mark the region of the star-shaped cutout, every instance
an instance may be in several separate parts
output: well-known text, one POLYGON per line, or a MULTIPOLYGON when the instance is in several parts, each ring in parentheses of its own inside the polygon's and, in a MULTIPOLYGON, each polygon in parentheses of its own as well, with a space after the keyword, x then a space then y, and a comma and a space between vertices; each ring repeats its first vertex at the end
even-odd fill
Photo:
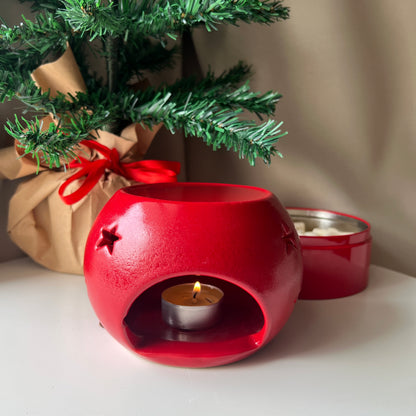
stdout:
POLYGON ((287 224, 283 223, 282 224, 282 238, 286 244, 286 251, 288 254, 291 249, 297 249, 297 243, 295 233, 291 228, 289 228, 287 224))
POLYGON ((105 229, 102 229, 101 234, 101 239, 97 244, 96 248, 99 249, 106 247, 110 255, 112 254, 114 247, 114 243, 119 240, 120 240, 121 236, 119 236, 116 232, 116 226, 115 226, 109 230, 105 229))

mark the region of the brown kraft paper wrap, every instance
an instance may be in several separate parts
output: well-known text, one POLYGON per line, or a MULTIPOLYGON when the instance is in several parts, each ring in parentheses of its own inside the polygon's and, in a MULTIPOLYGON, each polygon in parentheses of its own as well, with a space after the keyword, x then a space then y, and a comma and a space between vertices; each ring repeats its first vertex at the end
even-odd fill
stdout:
MULTIPOLYGON (((41 172, 20 184, 10 201, 8 223, 8 233, 13 241, 36 262, 50 269, 65 273, 83 274, 83 263, 84 249, 90 228, 101 209, 114 193, 121 188, 136 183, 110 171, 106 172, 90 192, 78 202, 71 205, 65 205, 58 193, 60 186, 74 173, 75 169, 64 171, 50 170, 41 167, 41 172)), ((59 91, 73 94, 77 91, 85 91, 85 86, 70 47, 57 61, 40 66, 32 75, 37 84, 44 90, 50 89, 52 95, 59 91)), ((97 131, 97 141, 111 149, 115 148, 119 154, 121 162, 139 161, 143 158, 160 126, 155 127, 152 131, 144 128, 137 124, 132 124, 124 129, 119 136, 103 131, 97 131)), ((35 173, 37 169, 36 162, 29 156, 17 158, 20 150, 16 147, 0 150, 0 177, 13 179, 35 173)), ((97 151, 83 148, 81 155, 91 160, 102 157, 97 151)), ((72 182, 67 188, 64 194, 69 194, 78 189, 82 183, 82 179, 72 182)), ((52 117, 45 117, 46 129, 49 122, 53 122, 52 117)))

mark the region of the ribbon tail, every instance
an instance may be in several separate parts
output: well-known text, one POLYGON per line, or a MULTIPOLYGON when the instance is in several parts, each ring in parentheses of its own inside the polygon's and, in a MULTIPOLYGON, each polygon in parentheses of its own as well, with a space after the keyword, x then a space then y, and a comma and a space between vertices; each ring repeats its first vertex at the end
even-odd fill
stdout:
POLYGON ((98 182, 100 178, 105 172, 105 166, 101 162, 99 167, 95 169, 90 169, 86 167, 83 167, 77 172, 66 180, 60 187, 58 193, 61 198, 66 205, 71 205, 79 201, 89 193, 98 182), (75 191, 68 195, 64 195, 65 190, 71 183, 78 179, 83 178, 81 177, 85 177, 85 179, 79 188, 75 191))

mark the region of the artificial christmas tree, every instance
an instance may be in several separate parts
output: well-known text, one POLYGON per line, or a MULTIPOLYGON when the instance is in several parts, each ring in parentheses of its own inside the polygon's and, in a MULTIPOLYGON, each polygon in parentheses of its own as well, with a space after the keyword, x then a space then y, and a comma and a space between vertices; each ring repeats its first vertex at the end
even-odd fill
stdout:
POLYGON ((13 240, 36 261, 55 270, 82 273, 83 252, 88 232, 97 213, 116 190, 134 181, 163 182, 176 180, 178 166, 173 162, 141 161, 156 133, 162 125, 173 133, 182 129, 186 135, 199 137, 214 150, 221 148, 232 149, 253 165, 257 157, 269 164, 273 155, 278 154, 275 144, 285 133, 280 130, 281 123, 271 119, 258 122, 241 117, 243 112, 253 113, 261 119, 273 115, 280 94, 270 91, 262 94, 251 91, 248 81, 250 67, 241 62, 219 76, 210 72, 202 76, 190 75, 169 84, 150 85, 146 78, 153 74, 176 65, 181 52, 180 38, 189 39, 192 29, 199 27, 212 31, 220 24, 257 23, 269 24, 288 17, 288 9, 278 1, 235 0, 231 1, 196 0, 186 1, 114 0, 32 0, 33 20, 24 19, 20 26, 8 27, 4 21, 0 29, 0 101, 15 99, 24 104, 23 114, 8 122, 5 128, 16 141, 20 164, 9 169, 9 154, 0 155, 0 171, 10 178, 44 170, 39 175, 22 184, 12 199, 9 217, 9 232, 13 240), (137 174, 126 176, 127 166, 135 168, 137 174), (99 76, 100 60, 105 68, 104 76, 99 76), (61 200, 69 205, 65 211, 61 200))
POLYGON ((210 72, 199 80, 194 77, 179 80, 171 85, 151 86, 135 90, 134 86, 144 79, 147 71, 155 72, 175 64, 178 48, 174 42, 185 32, 197 27, 205 27, 209 32, 221 24, 238 24, 238 22, 271 23, 288 17, 288 9, 278 1, 238 0, 227 1, 209 0, 180 0, 176 1, 154 0, 34 0, 32 9, 36 14, 33 21, 25 19, 20 26, 10 27, 3 23, 0 33, 0 100, 16 98, 26 106, 26 110, 36 114, 35 119, 9 122, 7 128, 9 133, 18 140, 23 149, 51 167, 61 166, 62 161, 75 156, 78 144, 83 140, 91 137, 91 132, 100 129, 117 133, 129 123, 139 123, 150 128, 162 122, 172 133, 183 127, 186 134, 200 137, 215 150, 221 147, 236 150, 252 164, 258 156, 268 163, 272 155, 277 153, 275 143, 282 135, 280 124, 270 119, 261 124, 239 118, 241 111, 247 110, 261 117, 272 115, 280 95, 271 91, 262 95, 250 91, 248 83, 241 84, 249 75, 249 66, 240 63, 218 77, 210 72), (71 46, 86 86, 86 91, 68 95, 65 91, 52 96, 50 91, 41 91, 31 77, 31 73, 41 64, 60 55, 67 49, 67 45, 71 46), (106 79, 99 79, 88 65, 86 54, 87 48, 106 61, 106 79), (38 116, 51 114, 55 121, 46 131, 41 129, 38 116))

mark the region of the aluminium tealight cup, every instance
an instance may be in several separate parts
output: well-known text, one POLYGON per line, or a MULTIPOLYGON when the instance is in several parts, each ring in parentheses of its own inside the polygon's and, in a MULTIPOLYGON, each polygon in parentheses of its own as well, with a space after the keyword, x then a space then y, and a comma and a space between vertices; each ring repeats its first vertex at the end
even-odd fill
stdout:
POLYGON ((221 305, 224 294, 222 290, 214 286, 204 285, 214 288, 220 295, 219 300, 209 305, 195 305, 191 306, 175 304, 165 299, 162 292, 161 303, 163 320, 169 325, 174 328, 191 331, 208 329, 214 326, 220 320, 221 310, 221 305))

